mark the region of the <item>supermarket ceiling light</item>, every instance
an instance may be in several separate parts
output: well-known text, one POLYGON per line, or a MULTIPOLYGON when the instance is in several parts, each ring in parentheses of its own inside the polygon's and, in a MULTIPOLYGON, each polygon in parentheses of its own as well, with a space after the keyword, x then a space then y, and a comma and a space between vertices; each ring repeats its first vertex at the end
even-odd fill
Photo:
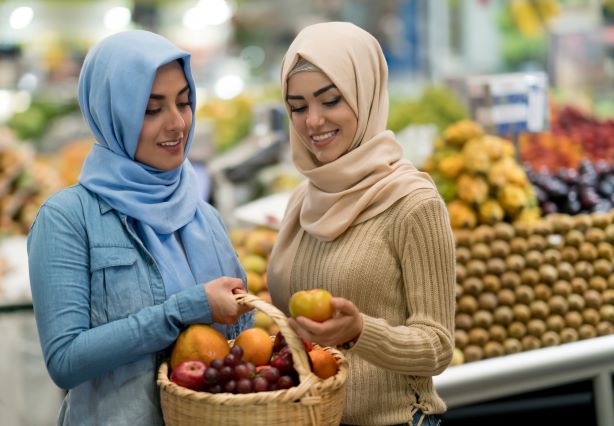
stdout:
POLYGON ((22 29, 28 26, 31 22, 33 18, 34 13, 32 8, 24 6, 16 8, 10 15, 9 22, 10 26, 14 29, 22 29))
POLYGON ((220 78, 216 83, 214 89, 216 96, 222 99, 231 99, 239 95, 243 90, 244 86, 244 82, 242 78, 236 75, 227 75, 220 78))
POLYGON ((114 31, 118 31, 126 28, 130 24, 132 16, 131 17, 131 12, 128 8, 124 7, 113 7, 106 12, 104 16, 104 26, 108 29, 114 31))
POLYGON ((196 6, 187 10, 183 17, 183 23, 185 27, 191 30, 196 30, 203 29, 208 26, 214 26, 223 24, 229 20, 232 14, 231 8, 226 0, 200 0, 196 6))

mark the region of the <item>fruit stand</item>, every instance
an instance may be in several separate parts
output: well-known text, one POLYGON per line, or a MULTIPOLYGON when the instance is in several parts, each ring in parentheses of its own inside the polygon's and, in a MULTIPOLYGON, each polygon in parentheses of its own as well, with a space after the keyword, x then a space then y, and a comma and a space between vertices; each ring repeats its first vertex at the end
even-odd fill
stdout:
POLYGON ((433 379, 439 394, 443 397, 450 409, 492 400, 499 398, 553 387, 586 379, 591 380, 593 384, 593 395, 598 426, 614 425, 614 409, 611 376, 614 372, 614 336, 603 336, 560 346, 539 349, 452 367, 433 379))

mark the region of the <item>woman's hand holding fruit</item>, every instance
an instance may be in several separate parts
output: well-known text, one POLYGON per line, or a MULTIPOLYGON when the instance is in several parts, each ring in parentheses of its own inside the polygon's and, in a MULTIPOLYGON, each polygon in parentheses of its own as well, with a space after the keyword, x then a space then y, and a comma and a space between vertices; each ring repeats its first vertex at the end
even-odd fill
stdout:
POLYGON ((232 324, 236 323, 241 315, 251 310, 251 308, 238 303, 233 295, 237 293, 245 293, 243 281, 239 278, 221 277, 208 282, 203 285, 211 309, 213 322, 224 324, 232 324))
MULTIPOLYGON (((321 316, 316 316, 317 320, 313 320, 308 309, 302 312, 304 315, 292 315, 296 317, 289 319, 289 323, 296 333, 304 339, 308 341, 312 341, 323 346, 333 346, 342 345, 357 338, 361 333, 363 324, 361 315, 359 310, 350 300, 339 297, 330 297, 331 313, 328 319, 320 320, 321 316)), ((291 302, 290 312, 296 312, 296 309, 292 309, 292 298, 291 302)))

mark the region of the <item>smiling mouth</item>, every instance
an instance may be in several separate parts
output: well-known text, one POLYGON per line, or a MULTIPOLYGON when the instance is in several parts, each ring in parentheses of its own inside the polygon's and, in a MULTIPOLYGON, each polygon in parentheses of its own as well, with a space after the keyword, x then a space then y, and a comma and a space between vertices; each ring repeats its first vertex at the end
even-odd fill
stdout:
POLYGON ((313 135, 311 136, 311 140, 316 144, 318 144, 327 141, 336 136, 339 131, 340 130, 334 130, 321 134, 317 135, 313 135))
POLYGON ((172 147, 177 146, 180 142, 180 140, 175 140, 173 141, 163 142, 158 145, 161 145, 163 147, 172 147))

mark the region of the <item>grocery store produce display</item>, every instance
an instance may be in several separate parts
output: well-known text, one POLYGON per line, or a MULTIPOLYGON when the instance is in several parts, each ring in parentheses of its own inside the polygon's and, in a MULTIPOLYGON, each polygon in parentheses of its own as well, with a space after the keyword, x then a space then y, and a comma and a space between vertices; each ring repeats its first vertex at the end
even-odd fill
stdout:
POLYGON ((540 207, 544 215, 560 212, 573 215, 581 213, 606 212, 612 209, 614 201, 614 166, 604 159, 597 160, 594 164, 589 158, 583 158, 577 168, 562 168, 555 172, 551 172, 546 169, 536 171, 527 166, 527 173, 532 184, 540 207))
POLYGON ((250 96, 242 95, 228 100, 215 98, 208 99, 196 112, 196 117, 207 119, 211 121, 213 128, 212 140, 213 150, 218 153, 228 150, 248 134, 252 125, 252 109, 254 101, 250 96))
POLYGON ((64 183, 55 168, 37 156, 34 148, 29 144, 18 142, 13 133, 5 128, 0 128, 0 234, 9 235, 26 235, 43 201, 50 195, 62 187, 64 183))
MULTIPOLYGON (((271 304, 271 298, 268 292, 266 273, 269 257, 277 236, 277 232, 271 229, 263 227, 234 227, 229 231, 231 242, 237 253, 240 262, 246 272, 248 292, 260 298, 271 304)), ((270 335, 274 335, 279 331, 278 327, 275 323, 265 312, 259 310, 254 312, 255 326, 267 330, 270 335)))
POLYGON ((453 228, 473 228, 481 224, 493 224, 504 221, 512 223, 517 221, 530 222, 538 219, 541 215, 533 188, 522 165, 517 161, 515 148, 511 141, 494 135, 485 134, 481 126, 474 121, 463 120, 448 127, 436 144, 432 155, 423 167, 433 178, 439 191, 447 205, 453 228))
POLYGON ((500 30, 502 54, 508 68, 520 68, 525 62, 545 61, 547 49, 547 29, 551 20, 558 16, 560 7, 555 0, 515 0, 505 3, 498 18, 498 25, 500 30))
POLYGON ((502 222, 492 226, 482 225, 473 230, 456 230, 457 248, 457 302, 454 364, 475 361, 614 333, 614 275, 611 270, 614 253, 614 225, 612 212, 574 215, 552 214, 543 219, 530 224, 520 223, 513 225, 502 222))
POLYGON ((538 171, 546 170, 551 173, 556 173, 561 169, 571 168, 577 169, 583 159, 588 159, 594 162, 604 160, 610 163, 614 160, 614 119, 601 119, 577 107, 569 105, 562 106, 550 105, 550 130, 546 132, 520 134, 519 139, 519 145, 520 157, 523 163, 529 165, 533 170, 538 171))
POLYGON ((466 108, 455 93, 449 88, 442 86, 428 86, 424 90, 417 99, 391 97, 387 128, 395 132, 399 132, 409 125, 428 124, 434 124, 440 132, 457 121, 468 118, 469 114, 466 108))

